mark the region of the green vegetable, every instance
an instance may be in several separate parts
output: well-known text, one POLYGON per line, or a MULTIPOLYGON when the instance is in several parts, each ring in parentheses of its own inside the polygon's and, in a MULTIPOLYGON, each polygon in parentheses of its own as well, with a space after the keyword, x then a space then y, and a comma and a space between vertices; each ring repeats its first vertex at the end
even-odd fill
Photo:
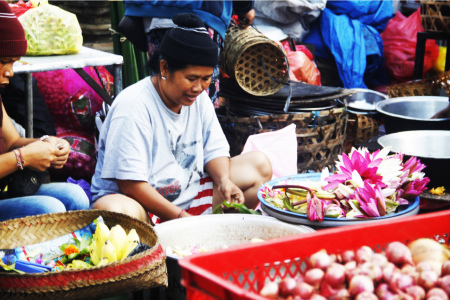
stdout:
MULTIPOLYGON (((222 203, 225 207, 230 208, 235 208, 237 209, 239 213, 248 214, 253 214, 260 215, 260 213, 251 209, 247 208, 243 203, 237 204, 239 203, 230 203, 225 201, 222 203)), ((212 213, 215 214, 219 214, 223 213, 222 205, 218 205, 213 211, 212 213)))

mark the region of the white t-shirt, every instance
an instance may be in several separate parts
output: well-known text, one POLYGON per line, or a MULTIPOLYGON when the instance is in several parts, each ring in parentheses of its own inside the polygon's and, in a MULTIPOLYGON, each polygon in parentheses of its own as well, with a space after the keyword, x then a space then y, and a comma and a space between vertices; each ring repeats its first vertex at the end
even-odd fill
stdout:
POLYGON ((179 114, 172 112, 162 101, 152 83, 148 77, 122 91, 115 100, 102 126, 99 141, 98 160, 92 182, 91 190, 94 201, 102 196, 114 193, 120 193, 116 180, 125 180, 146 181, 167 199, 183 209, 187 209, 198 192, 200 180, 204 173, 204 166, 213 159, 219 157, 229 157, 229 146, 218 121, 213 105, 206 92, 201 93, 191 106, 183 106, 179 114))

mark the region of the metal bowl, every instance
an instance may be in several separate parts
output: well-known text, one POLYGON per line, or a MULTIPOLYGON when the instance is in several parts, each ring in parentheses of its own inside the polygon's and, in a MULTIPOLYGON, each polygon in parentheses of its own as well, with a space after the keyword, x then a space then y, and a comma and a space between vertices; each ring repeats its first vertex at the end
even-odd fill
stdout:
POLYGON ((416 96, 412 97, 402 97, 385 100, 376 104, 376 110, 382 114, 385 126, 386 133, 392 133, 411 130, 450 130, 450 118, 431 119, 432 116, 449 105, 449 101, 448 97, 432 96, 416 96))
POLYGON ((352 90, 357 92, 347 98, 347 103, 348 109, 356 113, 362 112, 363 113, 372 112, 376 112, 375 105, 380 102, 386 100, 388 96, 379 92, 373 90, 367 89, 362 89, 356 88, 352 90))
POLYGON ((388 134, 379 138, 378 143, 383 147, 391 146, 391 152, 402 153, 408 156, 415 156, 421 160, 427 167, 423 171, 430 180, 429 186, 432 187, 445 186, 450 187, 448 173, 450 169, 450 153, 448 150, 450 147, 450 131, 446 130, 419 130, 415 131, 407 131, 388 134))

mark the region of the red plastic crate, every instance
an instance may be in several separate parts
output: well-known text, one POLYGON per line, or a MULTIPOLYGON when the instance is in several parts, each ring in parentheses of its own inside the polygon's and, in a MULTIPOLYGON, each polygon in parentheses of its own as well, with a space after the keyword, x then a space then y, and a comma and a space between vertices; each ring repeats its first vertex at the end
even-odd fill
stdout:
POLYGON ((407 243, 416 239, 425 237, 432 238, 445 244, 449 244, 450 222, 450 210, 437 212, 401 218, 394 220, 385 220, 364 225, 354 225, 322 230, 316 232, 294 236, 280 238, 261 243, 249 244, 188 257, 178 260, 182 270, 182 283, 186 288, 187 299, 267 299, 259 295, 259 292, 266 282, 294 276, 304 272, 310 255, 322 249, 326 249, 329 254, 338 253, 350 249, 354 250, 364 245, 370 246, 377 252, 383 251, 388 243, 395 241, 407 243))

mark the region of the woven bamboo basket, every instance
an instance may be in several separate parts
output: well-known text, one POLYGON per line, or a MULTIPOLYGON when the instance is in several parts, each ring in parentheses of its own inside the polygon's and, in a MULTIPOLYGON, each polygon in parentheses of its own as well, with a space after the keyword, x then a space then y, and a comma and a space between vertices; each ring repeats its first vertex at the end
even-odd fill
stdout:
POLYGON ((230 151, 232 156, 240 154, 248 137, 253 134, 268 132, 281 129, 293 123, 296 124, 296 134, 298 143, 297 154, 298 155, 297 164, 298 173, 304 173, 310 171, 320 172, 325 166, 333 170, 334 164, 338 157, 344 150, 344 142, 348 116, 346 110, 342 108, 334 108, 327 110, 322 110, 316 116, 315 112, 244 117, 219 116, 219 120, 230 145, 230 151))
POLYGON ((283 50, 274 42, 252 27, 247 27, 245 30, 238 27, 231 26, 226 33, 224 50, 221 53, 221 68, 229 75, 234 78, 242 89, 248 93, 257 96, 265 96, 274 94, 283 87, 283 83, 287 83, 289 76, 288 65, 283 50), (271 77, 278 82, 273 81, 270 77, 271 77))
POLYGON ((422 22, 423 26, 426 31, 443 32, 450 32, 450 1, 446 0, 436 1, 421 0, 421 14, 422 22))
POLYGON ((349 113, 346 133, 345 148, 345 152, 348 153, 350 152, 351 148, 358 144, 367 142, 374 137, 378 136, 379 132, 379 127, 378 122, 374 119, 372 117, 360 114, 349 113))
POLYGON ((12 249, 17 247, 41 243, 72 232, 84 227, 91 223, 97 216, 102 216, 109 228, 119 223, 127 232, 134 227, 140 238, 141 242, 151 246, 152 248, 121 261, 113 263, 100 267, 31 274, 21 274, 9 272, 0 272, 0 299, 97 299, 159 286, 167 286, 166 256, 158 241, 157 236, 152 226, 123 214, 99 210, 87 210, 83 211, 73 211, 62 213, 55 213, 15 219, 1 222, 0 237, 0 249, 12 249))
POLYGON ((412 81, 399 84, 391 85, 386 87, 389 98, 405 97, 412 96, 440 96, 441 87, 445 91, 448 96, 450 96, 450 71, 447 72, 424 79, 420 80, 412 81))

